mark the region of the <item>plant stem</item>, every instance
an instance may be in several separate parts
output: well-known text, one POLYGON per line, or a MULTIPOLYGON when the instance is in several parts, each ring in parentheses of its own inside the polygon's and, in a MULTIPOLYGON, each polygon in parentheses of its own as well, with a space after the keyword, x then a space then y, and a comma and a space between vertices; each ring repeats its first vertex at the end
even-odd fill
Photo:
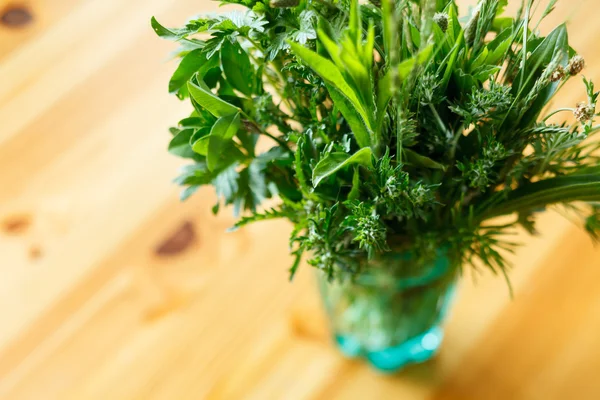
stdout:
POLYGON ((435 117, 437 122, 440 127, 448 137, 452 137, 452 134, 444 124, 443 121, 437 111, 433 104, 429 103, 429 106, 435 117))
POLYGON ((454 135, 453 139, 451 143, 450 156, 450 158, 454 161, 458 142, 463 133, 462 126, 461 129, 457 130, 454 135))
MULTIPOLYGON (((278 67, 273 61, 266 63, 266 64, 273 66, 272 71, 275 72, 282 81, 283 83, 287 82, 285 78, 278 67)), ((260 51, 265 55, 265 49, 257 42, 249 37, 245 38, 251 43, 260 51)))
POLYGON ((403 128, 401 124, 402 122, 403 114, 402 107, 398 104, 397 111, 397 141, 396 156, 397 164, 401 164, 402 162, 403 139, 403 128))
POLYGON ((242 115, 246 118, 259 133, 264 135, 270 138, 280 145, 281 147, 292 154, 294 154, 294 153, 288 146, 284 141, 277 137, 262 129, 259 124, 255 121, 243 111, 240 111, 242 115))
POLYGON ((568 111, 573 112, 574 109, 572 108, 561 108, 559 109, 558 109, 546 116, 543 120, 543 122, 546 122, 548 119, 557 114, 564 111, 568 111))
MULTIPOLYGON (((294 108, 290 102, 283 94, 280 90, 280 86, 266 71, 263 71, 263 76, 265 76, 272 88, 279 97, 287 106, 292 113, 294 113, 294 108)), ((246 38, 250 43, 256 47, 259 51, 264 52, 260 44, 250 38, 246 38)), ((283 82, 285 85, 285 79, 282 75, 280 71, 275 67, 270 70, 274 71, 283 82)), ((256 65, 261 65, 262 63, 257 60, 255 56, 248 52, 249 57, 253 60, 256 65)))

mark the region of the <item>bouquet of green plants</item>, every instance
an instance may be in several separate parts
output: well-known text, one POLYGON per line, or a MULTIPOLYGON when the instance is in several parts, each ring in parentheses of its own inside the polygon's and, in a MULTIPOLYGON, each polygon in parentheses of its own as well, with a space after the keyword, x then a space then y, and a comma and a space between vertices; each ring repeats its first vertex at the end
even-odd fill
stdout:
POLYGON ((525 0, 515 18, 503 15, 508 0, 483 0, 461 18, 454 0, 375 0, 364 5, 352 0, 229 0, 240 6, 235 11, 193 19, 180 28, 167 29, 152 18, 152 25, 158 36, 178 42, 179 65, 169 83, 169 91, 192 104, 193 111, 173 129, 168 151, 191 161, 175 181, 183 186, 183 200, 204 185, 213 185, 220 200, 213 212, 230 203, 242 217, 236 226, 273 218, 286 218, 295 225, 289 243, 296 260, 291 269, 292 277, 302 258, 332 278, 357 275, 367 260, 387 252, 406 249, 423 256, 443 247, 460 264, 481 263, 502 274, 508 266, 503 255, 515 246, 506 236, 518 224, 533 232, 535 215, 549 206, 564 205, 577 212, 589 233, 596 239, 600 232, 600 188, 599 143, 591 138, 600 128, 594 125, 598 95, 592 82, 583 78, 582 103, 553 111, 546 110, 562 86, 584 69, 584 60, 570 47, 565 24, 542 36, 538 29, 539 21, 553 11, 555 0, 538 9, 538 1, 525 0), (267 199, 278 198, 279 205, 267 208, 260 205, 267 199), (570 122, 554 123, 559 112, 570 122), (495 217, 511 215, 500 224, 495 217))

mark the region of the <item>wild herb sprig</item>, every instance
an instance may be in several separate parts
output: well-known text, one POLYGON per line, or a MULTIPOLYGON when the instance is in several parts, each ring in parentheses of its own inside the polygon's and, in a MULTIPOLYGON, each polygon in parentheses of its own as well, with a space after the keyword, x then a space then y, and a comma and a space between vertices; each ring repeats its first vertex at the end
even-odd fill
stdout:
MULTIPOLYGON (((179 29, 167 29, 152 18, 152 26, 159 36, 179 42, 179 65, 169 83, 169 91, 192 103, 193 112, 173 129, 169 151, 192 162, 175 181, 184 186, 183 199, 204 185, 214 185, 220 200, 218 206, 233 204, 236 213, 245 213, 236 226, 273 218, 288 218, 295 226, 290 242, 295 259, 292 276, 303 257, 333 277, 359 273, 365 259, 384 252, 408 249, 423 256, 433 248, 445 248, 454 259, 467 263, 481 262, 493 270, 506 273, 505 253, 516 246, 506 235, 518 224, 533 233, 536 213, 552 205, 577 203, 586 230, 595 238, 600 237, 600 192, 599 141, 592 139, 600 127, 594 124, 598 95, 592 83, 584 78, 587 101, 551 112, 545 109, 565 82, 581 73, 586 61, 569 46, 566 25, 560 25, 545 36, 538 31, 539 22, 533 21, 534 0, 525 0, 516 18, 504 15, 507 0, 481 0, 462 24, 454 0, 382 0, 360 5, 354 0, 229 0, 245 9, 192 20, 179 29), (262 201, 276 196, 281 204, 261 212, 262 201), (515 215, 510 223, 496 225, 489 219, 504 215, 515 215), (564 112, 572 113, 567 123, 550 123, 564 112), (273 144, 268 151, 259 151, 258 140, 273 144)), ((551 13, 556 2, 550 1, 541 18, 551 13)))

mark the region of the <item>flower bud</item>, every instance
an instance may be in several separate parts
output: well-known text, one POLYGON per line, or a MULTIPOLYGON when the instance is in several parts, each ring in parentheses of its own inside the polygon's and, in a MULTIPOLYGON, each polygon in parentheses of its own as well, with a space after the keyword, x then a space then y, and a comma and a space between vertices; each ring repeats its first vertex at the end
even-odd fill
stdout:
POLYGON ((551 82, 556 82, 560 81, 564 78, 566 74, 565 69, 561 66, 560 65, 550 74, 550 78, 551 82))
POLYGON ((449 19, 448 15, 444 13, 439 12, 434 15, 433 20, 440 28, 445 34, 449 24, 449 19))
POLYGON ((577 55, 570 59, 567 69, 570 75, 576 75, 580 73, 584 68, 585 66, 585 62, 584 58, 578 55, 577 55))
POLYGON ((576 108, 575 108, 573 112, 575 117, 578 121, 583 123, 588 121, 592 119, 595 113, 595 108, 591 104, 583 103, 578 103, 576 108))

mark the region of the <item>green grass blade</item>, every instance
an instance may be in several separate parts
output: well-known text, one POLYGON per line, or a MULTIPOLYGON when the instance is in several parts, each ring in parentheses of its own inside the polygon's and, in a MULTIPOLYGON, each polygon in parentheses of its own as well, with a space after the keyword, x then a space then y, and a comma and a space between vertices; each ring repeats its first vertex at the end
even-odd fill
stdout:
POLYGON ((502 215, 510 214, 514 212, 525 211, 531 210, 553 204, 560 203, 566 203, 578 201, 600 201, 600 174, 592 174, 588 175, 573 175, 565 176, 543 180, 535 183, 529 184, 510 193, 507 200, 484 212, 484 219, 502 215))
POLYGON ((346 120, 351 129, 354 136, 358 144, 361 148, 370 147, 372 142, 371 140, 372 132, 365 118, 356 109, 346 97, 332 85, 326 84, 326 86, 335 105, 340 111, 346 120))

